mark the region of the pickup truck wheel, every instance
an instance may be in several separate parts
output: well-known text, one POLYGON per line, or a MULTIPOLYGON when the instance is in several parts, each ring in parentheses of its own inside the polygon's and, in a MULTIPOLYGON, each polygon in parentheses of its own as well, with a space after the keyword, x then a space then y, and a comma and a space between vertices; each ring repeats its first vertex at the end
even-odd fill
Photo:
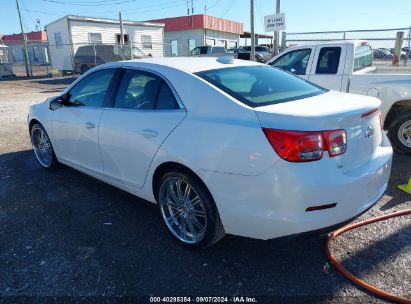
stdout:
POLYGON ((407 154, 411 154, 411 111, 406 111, 397 115, 397 116, 392 122, 388 130, 388 135, 394 148, 400 153, 407 154))

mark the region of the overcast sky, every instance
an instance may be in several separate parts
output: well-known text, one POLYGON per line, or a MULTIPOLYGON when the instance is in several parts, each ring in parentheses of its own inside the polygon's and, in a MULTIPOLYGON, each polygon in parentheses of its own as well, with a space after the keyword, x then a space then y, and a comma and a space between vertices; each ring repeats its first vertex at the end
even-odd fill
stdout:
MULTIPOLYGON (((376 0, 281 0, 282 12, 286 13, 286 20, 287 32, 317 31, 363 29, 372 29, 406 27, 411 27, 411 0, 398 0, 394 1, 376 0)), ((118 11, 122 11, 124 19, 137 21, 185 15, 187 14, 187 0, 51 0, 19 0, 22 11, 25 31, 34 31, 36 19, 40 19, 42 27, 53 20, 68 14, 97 17, 118 18, 118 11)), ((249 0, 194 0, 194 14, 204 13, 204 7, 207 6, 207 14, 225 18, 244 23, 245 30, 249 30, 249 0)), ((15 0, 0 0, 0 34, 8 34, 20 32, 15 0)), ((264 33, 263 20, 264 15, 272 14, 275 10, 275 0, 255 0, 255 24, 257 32, 264 33)))

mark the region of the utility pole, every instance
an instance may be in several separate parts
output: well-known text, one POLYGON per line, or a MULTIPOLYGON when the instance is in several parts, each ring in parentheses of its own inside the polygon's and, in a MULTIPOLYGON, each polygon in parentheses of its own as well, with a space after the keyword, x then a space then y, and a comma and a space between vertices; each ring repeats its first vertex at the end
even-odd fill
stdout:
MULTIPOLYGON (((279 31, 275 31, 274 34, 274 38, 273 55, 274 56, 278 54, 279 44, 280 34, 279 36, 279 31)), ((276 0, 276 14, 279 14, 280 12, 280 0, 276 0)))
MULTIPOLYGON (((121 12, 119 12, 120 29, 120 42, 121 48, 122 60, 125 60, 124 43, 124 32, 122 16, 121 12)), ((131 55, 132 57, 132 53, 131 51, 131 55)))
POLYGON ((33 76, 32 75, 32 71, 30 63, 27 45, 27 37, 25 33, 23 28, 21 14, 18 0, 16 0, 16 4, 19 17, 20 24, 21 30, 23 36, 24 50, 24 54, 26 73, 27 77, 33 76))
POLYGON ((251 47, 250 60, 253 61, 255 60, 255 38, 254 19, 254 0, 250 0, 250 14, 251 32, 251 47))
MULTIPOLYGON (((204 40, 203 45, 205 46, 206 44, 207 30, 205 25, 204 30, 204 40)), ((204 8, 204 13, 206 19, 207 17, 206 18, 207 13, 207 7, 205 3, 204 8)))

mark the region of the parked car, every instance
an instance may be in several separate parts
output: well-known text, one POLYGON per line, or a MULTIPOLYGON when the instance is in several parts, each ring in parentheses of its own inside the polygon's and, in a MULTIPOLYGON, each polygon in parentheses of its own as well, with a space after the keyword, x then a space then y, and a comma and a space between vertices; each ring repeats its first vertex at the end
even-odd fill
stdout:
MULTIPOLYGON (((400 59, 405 59, 407 55, 407 52, 402 49, 400 55, 400 59)), ((390 48, 389 51, 390 49, 390 53, 394 55, 395 49, 396 48, 390 48)))
POLYGON ((225 48, 224 47, 216 46, 198 46, 200 47, 195 47, 191 52, 191 56, 210 56, 214 57, 216 56, 220 56, 227 53, 225 48))
POLYGON ((80 77, 60 95, 31 107, 28 118, 31 141, 39 164, 45 168, 51 168, 60 162, 158 205, 160 215, 169 232, 182 244, 193 247, 207 247, 221 239, 225 233, 261 239, 268 239, 323 228, 346 221, 371 207, 384 194, 391 170, 392 148, 380 126, 379 111, 380 102, 377 98, 329 91, 284 72, 256 62, 240 60, 225 56, 220 58, 160 58, 111 63, 98 66, 80 77))
MULTIPOLYGON (((233 54, 235 58, 243 60, 250 60, 251 56, 251 52, 246 50, 243 48, 232 48, 228 50, 227 49, 227 54, 233 54)), ((255 61, 259 62, 263 62, 263 56, 260 54, 255 54, 255 61)))
POLYGON ((385 49, 377 49, 373 50, 373 55, 374 59, 379 59, 383 60, 392 61, 393 57, 389 50, 385 49))
MULTIPOLYGON (((121 47, 116 45, 97 44, 95 45, 90 45, 80 46, 77 50, 74 57, 74 72, 82 74, 91 69, 91 68, 104 63, 115 61, 121 61, 123 57, 122 58, 121 51, 121 47)), ((151 57, 151 55, 147 56, 137 47, 131 47, 126 45, 124 48, 125 56, 126 59, 136 59, 140 58, 151 57)))
POLYGON ((269 66, 280 68, 295 74, 302 78, 310 81, 328 89, 377 97, 382 100, 381 112, 384 130, 388 130, 388 134, 392 144, 399 152, 411 154, 411 74, 388 73, 384 70, 373 66, 373 56, 372 48, 364 41, 345 41, 303 45, 296 47, 289 48, 268 62, 269 66))
MULTIPOLYGON (((272 54, 271 50, 267 47, 263 46, 255 46, 255 48, 256 60, 258 57, 258 61, 262 62, 266 62, 271 59, 272 55, 272 54)), ((243 49, 249 52, 251 52, 251 46, 242 46, 243 49)))

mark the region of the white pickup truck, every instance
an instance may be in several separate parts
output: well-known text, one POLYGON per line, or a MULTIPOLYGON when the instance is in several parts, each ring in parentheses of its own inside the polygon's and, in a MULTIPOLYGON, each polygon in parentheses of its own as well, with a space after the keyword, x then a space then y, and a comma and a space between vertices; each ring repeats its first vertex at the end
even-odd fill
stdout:
POLYGON ((295 74, 302 78, 328 89, 377 97, 382 100, 381 109, 384 130, 388 130, 388 134, 392 144, 397 151, 404 153, 411 154, 411 74, 391 73, 384 73, 384 69, 373 67, 373 51, 366 41, 337 41, 324 43, 308 44, 289 48, 271 59, 267 64, 295 74))

